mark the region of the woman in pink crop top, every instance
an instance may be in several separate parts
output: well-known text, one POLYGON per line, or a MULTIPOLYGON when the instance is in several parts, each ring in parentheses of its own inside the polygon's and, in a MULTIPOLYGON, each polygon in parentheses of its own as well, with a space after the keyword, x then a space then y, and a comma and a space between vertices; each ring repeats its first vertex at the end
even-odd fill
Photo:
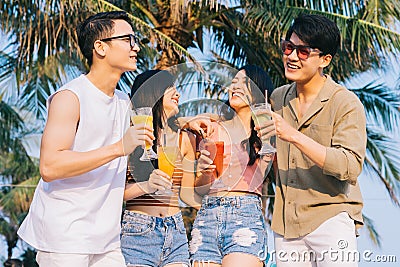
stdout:
MULTIPOLYGON (((192 238, 189 245, 189 250, 194 267, 201 267, 204 262, 208 266, 251 267, 262 266, 267 254, 267 247, 266 224, 262 210, 261 199, 263 185, 273 157, 267 156, 260 157, 257 153, 261 146, 261 142, 254 128, 254 123, 252 119, 250 105, 256 103, 261 103, 265 101, 264 92, 272 93, 273 86, 269 76, 261 68, 251 65, 246 65, 240 69, 232 81, 229 91, 229 97, 227 105, 223 113, 223 120, 214 123, 214 133, 200 143, 200 149, 218 141, 224 142, 224 154, 222 168, 216 171, 208 150, 202 150, 197 166, 197 175, 194 183, 196 192, 204 196, 191 233, 192 238)), ((208 149, 213 154, 212 150, 208 149)))
POLYGON ((158 160, 148 161, 140 161, 139 159, 143 152, 143 148, 136 149, 131 155, 129 161, 129 172, 124 197, 126 204, 122 222, 121 247, 127 266, 166 266, 173 267, 190 266, 189 259, 187 235, 178 203, 178 197, 181 185, 185 180, 194 181, 194 152, 188 132, 179 131, 176 123, 171 118, 178 113, 179 94, 174 85, 175 79, 168 71, 150 70, 137 76, 131 90, 132 103, 135 108, 151 106, 153 114, 153 126, 155 139, 153 144, 153 151, 160 149, 159 145, 176 147, 176 159, 172 160, 174 167, 171 177, 157 167, 158 160))

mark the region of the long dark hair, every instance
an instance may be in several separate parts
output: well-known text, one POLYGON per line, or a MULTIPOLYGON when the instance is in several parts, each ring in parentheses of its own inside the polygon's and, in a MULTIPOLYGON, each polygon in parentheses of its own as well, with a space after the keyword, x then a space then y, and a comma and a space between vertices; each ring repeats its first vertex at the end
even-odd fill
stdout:
MULTIPOLYGON (((252 104, 265 102, 265 93, 267 92, 268 100, 274 88, 274 86, 268 74, 261 68, 257 66, 253 65, 246 65, 242 67, 237 71, 244 70, 248 80, 246 83, 248 86, 252 96, 252 104)), ((249 156, 249 160, 248 165, 253 165, 259 156, 255 149, 260 149, 262 144, 260 139, 257 135, 257 133, 254 129, 255 125, 253 119, 251 119, 250 128, 251 126, 251 133, 249 138, 242 141, 241 144, 248 152, 249 156)), ((222 109, 221 112, 224 119, 232 119, 235 111, 231 107, 228 99, 222 109)))
MULTIPOLYGON (((131 98, 132 104, 134 108, 145 107, 152 107, 154 135, 156 139, 155 138, 153 145, 153 149, 158 144, 159 134, 163 128, 162 119, 165 114, 164 112, 163 101, 164 94, 167 89, 174 86, 175 78, 170 72, 163 70, 149 70, 140 74, 136 77, 131 89, 131 98)), ((176 131, 177 130, 177 126, 175 122, 169 120, 168 123, 171 128, 176 131)))
MULTIPOLYGON (((163 99, 165 91, 170 87, 174 86, 175 78, 170 72, 163 70, 149 70, 137 75, 131 89, 131 101, 134 108, 147 107, 152 107, 153 119, 153 126, 155 139, 153 142, 153 150, 156 151, 157 144, 159 144, 160 134, 164 127, 162 121, 164 114, 163 99)), ((151 163, 155 164, 153 165, 148 162, 139 161, 139 158, 143 150, 140 146, 132 153, 131 160, 133 167, 131 171, 136 182, 144 181, 147 180, 154 167, 156 167, 156 161, 151 163)), ((178 129, 177 122, 172 118, 168 120, 168 124, 175 132, 178 129)))

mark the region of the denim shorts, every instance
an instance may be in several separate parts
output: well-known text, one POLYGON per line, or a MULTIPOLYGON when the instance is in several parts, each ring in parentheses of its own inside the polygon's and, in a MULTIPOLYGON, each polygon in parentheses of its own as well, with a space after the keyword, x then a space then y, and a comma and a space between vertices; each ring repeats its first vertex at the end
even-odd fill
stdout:
POLYGON ((124 256, 127 266, 163 266, 174 263, 180 263, 184 266, 190 266, 188 248, 188 242, 182 216, 180 212, 172 216, 162 218, 136 213, 131 211, 125 210, 122 222, 121 243, 121 249, 124 256))
POLYGON ((265 260, 267 253, 267 238, 266 225, 261 207, 261 201, 260 197, 253 195, 216 197, 204 196, 202 205, 198 213, 192 229, 192 236, 189 247, 192 262, 211 262, 221 264, 223 257, 231 253, 243 253, 256 256, 261 261, 265 260))

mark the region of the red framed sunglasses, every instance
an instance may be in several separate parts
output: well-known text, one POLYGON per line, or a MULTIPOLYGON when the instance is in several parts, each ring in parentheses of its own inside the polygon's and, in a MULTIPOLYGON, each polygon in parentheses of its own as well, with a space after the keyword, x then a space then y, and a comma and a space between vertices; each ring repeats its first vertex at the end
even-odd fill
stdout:
POLYGON ((315 48, 311 48, 310 46, 300 45, 296 45, 291 42, 292 41, 286 40, 282 40, 281 43, 281 49, 284 55, 285 55, 289 56, 295 49, 299 59, 303 60, 308 59, 309 55, 310 57, 311 52, 319 52, 320 56, 323 54, 320 50, 315 48))

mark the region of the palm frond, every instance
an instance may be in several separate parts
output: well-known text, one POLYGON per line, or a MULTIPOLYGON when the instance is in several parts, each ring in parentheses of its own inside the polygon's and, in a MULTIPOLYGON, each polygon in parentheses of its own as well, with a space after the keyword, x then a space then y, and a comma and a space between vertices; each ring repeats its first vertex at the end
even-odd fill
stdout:
POLYGON ((3 152, 7 152, 13 149, 14 146, 12 145, 14 142, 15 136, 23 130, 24 126, 23 121, 17 112, 9 105, 3 101, 0 101, 0 126, 1 124, 0 133, 0 150, 3 152))
POLYGON ((1 25, 3 31, 10 33, 11 43, 16 45, 18 50, 18 60, 21 71, 26 71, 25 67, 30 67, 33 60, 38 59, 43 59, 50 55, 53 55, 62 50, 69 55, 76 53, 78 46, 76 40, 75 27, 88 13, 85 3, 82 1, 67 1, 63 0, 59 1, 55 0, 38 1, 24 0, 16 2, 12 1, 2 1, 0 3, 1 12, 4 16, 1 25))
POLYGON ((187 0, 188 3, 193 3, 200 6, 201 7, 205 7, 206 9, 215 10, 218 12, 221 7, 226 6, 233 6, 237 5, 240 1, 234 0, 187 0))
POLYGON ((364 224, 369 233, 369 236, 372 241, 379 247, 381 246, 381 238, 376 228, 375 227, 373 220, 365 215, 364 213, 363 216, 364 224))
POLYGON ((399 110, 400 102, 400 92, 387 87, 381 84, 377 84, 373 81, 360 88, 351 88, 350 90, 354 92, 358 96, 360 100, 363 104, 366 112, 367 120, 371 128, 372 127, 381 126, 386 130, 390 132, 395 136, 399 136, 399 131, 400 129, 397 123, 400 119, 400 114, 399 110))
MULTIPOLYGON (((20 70, 26 70, 22 66, 30 67, 36 58, 43 59, 48 56, 56 54, 62 51, 75 60, 78 54, 80 59, 84 59, 78 51, 79 51, 75 29, 77 24, 94 13, 105 11, 122 10, 119 7, 106 1, 102 0, 85 1, 81 0, 46 0, 45 2, 38 0, 22 0, 17 3, 8 1, 0 0, 0 12, 5 15, 1 23, 0 27, 5 31, 16 37, 12 43, 18 45, 18 60, 21 65, 20 70)), ((179 55, 195 62, 194 57, 184 48, 173 40, 144 21, 130 14, 132 21, 142 36, 148 36, 161 47, 165 49, 171 49, 179 55)))
POLYGON ((4 236, 5 240, 7 244, 7 250, 8 258, 11 258, 13 248, 17 245, 18 239, 17 232, 18 228, 18 224, 12 221, 6 219, 2 217, 0 217, 0 235, 4 236))
POLYGON ((378 175, 379 179, 382 181, 386 188, 392 201, 399 207, 400 203, 397 197, 400 193, 399 189, 400 183, 400 159, 398 155, 400 154, 400 141, 392 136, 388 136, 380 129, 369 127, 367 130, 367 151, 365 163, 365 170, 369 172, 371 176, 378 175))
POLYGON ((25 180, 31 176, 39 173, 38 167, 38 162, 30 158, 21 140, 19 138, 13 142, 13 147, 14 151, 6 153, 1 153, 0 156, 2 168, 0 174, 2 178, 13 183, 18 183, 25 180))
MULTIPOLYGON (((186 56, 191 62, 196 62, 195 58, 183 47, 179 44, 163 33, 144 21, 137 17, 130 14, 130 18, 132 19, 133 23, 141 33, 143 36, 149 35, 150 39, 155 38, 157 42, 163 49, 167 50, 171 49, 181 57, 186 56)), ((121 11, 124 10, 109 2, 104 0, 97 0, 96 3, 98 8, 97 12, 102 11, 108 11, 119 10, 121 11)))
POLYGON ((361 4, 365 2, 358 2, 354 5, 349 1, 306 1, 302 2, 292 1, 273 3, 258 1, 250 1, 245 17, 249 24, 257 30, 259 37, 264 39, 268 45, 273 45, 278 46, 279 40, 288 29, 291 24, 293 19, 301 13, 308 13, 321 14, 331 19, 337 23, 342 35, 342 44, 340 50, 327 71, 337 80, 344 80, 350 77, 354 74, 376 67, 382 67, 384 61, 381 59, 390 54, 397 54, 400 50, 400 33, 393 30, 397 18, 393 15, 400 11, 397 3, 397 11, 391 12, 379 12, 379 21, 373 20, 367 20, 364 16, 369 10, 361 4), (383 21, 389 22, 383 25, 383 21), (267 41, 272 39, 272 43, 267 41))
POLYGON ((13 57, 11 53, 7 53, 7 52, 0 50, 0 101, 11 102, 17 99, 18 88, 15 82, 16 79, 14 70, 16 63, 15 57, 13 57))
POLYGON ((37 175, 27 179, 11 189, 8 193, 1 195, 0 202, 0 207, 2 207, 2 211, 10 217, 17 221, 20 219, 20 215, 28 212, 31 201, 37 184, 41 176, 37 175))

